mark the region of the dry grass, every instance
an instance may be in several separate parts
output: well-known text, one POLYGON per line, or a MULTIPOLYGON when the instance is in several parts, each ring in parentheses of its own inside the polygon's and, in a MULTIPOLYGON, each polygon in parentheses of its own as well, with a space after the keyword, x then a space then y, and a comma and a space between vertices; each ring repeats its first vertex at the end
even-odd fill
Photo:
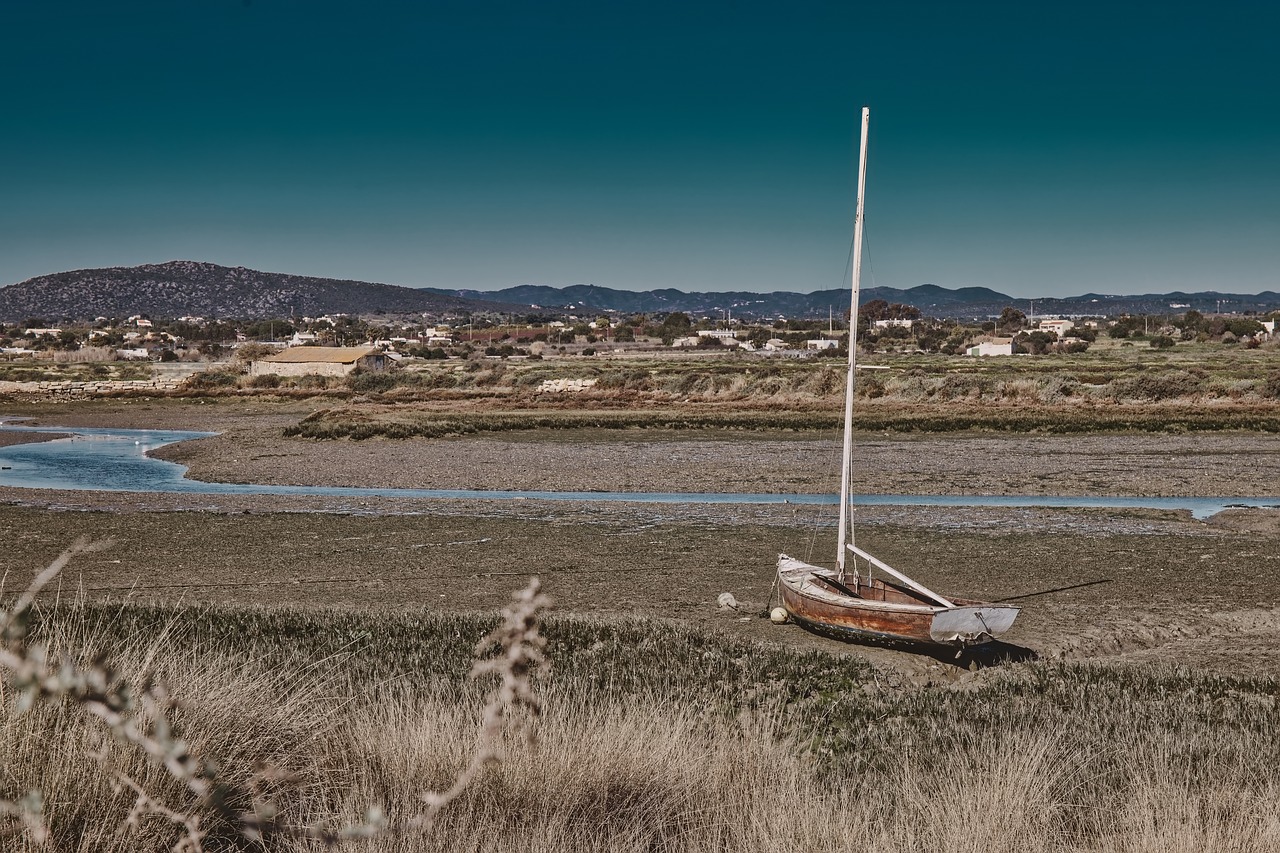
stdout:
MULTIPOLYGON (((988 850, 1051 851, 1262 850, 1280 847, 1279 712, 1275 682, 1196 677, 1174 672, 1039 663, 986 671, 956 687, 888 690, 859 662, 716 639, 667 624, 560 619, 547 626, 552 673, 540 682, 545 709, 536 723, 537 742, 508 736, 501 765, 484 769, 440 814, 432 830, 348 841, 341 849, 392 851, 684 851, 988 850)), ((371 805, 384 809, 392 826, 423 811, 422 791, 445 788, 472 759, 482 727, 484 688, 466 682, 471 648, 493 623, 484 617, 77 605, 45 613, 32 636, 85 662, 103 656, 140 689, 147 672, 171 686, 175 732, 197 756, 214 761, 228 786, 276 804, 282 826, 337 828, 361 821, 371 805)), ((4 797, 40 789, 55 850, 164 850, 179 840, 180 828, 153 813, 128 824, 136 799, 103 769, 126 772, 175 809, 201 809, 207 849, 256 849, 153 762, 112 740, 97 723, 67 702, 19 712, 7 690, 0 725, 4 797)), ((316 842, 283 833, 266 839, 268 850, 316 850, 316 842)), ((3 849, 40 849, 11 821, 3 849)))

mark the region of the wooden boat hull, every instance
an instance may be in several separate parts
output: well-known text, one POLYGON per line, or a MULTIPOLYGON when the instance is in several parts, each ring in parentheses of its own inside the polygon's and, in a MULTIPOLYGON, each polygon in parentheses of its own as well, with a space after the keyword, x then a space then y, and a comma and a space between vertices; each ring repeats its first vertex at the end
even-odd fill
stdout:
POLYGON ((1019 611, 1016 606, 960 599, 951 599, 952 607, 940 606, 907 587, 876 579, 853 590, 840 584, 832 571, 812 566, 782 555, 779 559, 778 577, 783 606, 795 622, 815 632, 850 640, 886 644, 905 644, 962 648, 994 641, 1011 627, 1019 611))

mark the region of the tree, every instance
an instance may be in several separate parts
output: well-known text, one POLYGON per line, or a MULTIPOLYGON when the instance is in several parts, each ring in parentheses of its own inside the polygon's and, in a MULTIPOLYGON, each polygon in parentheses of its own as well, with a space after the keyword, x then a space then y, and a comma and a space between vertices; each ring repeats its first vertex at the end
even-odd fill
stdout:
POLYGON ((999 317, 997 323, 997 327, 1002 330, 1009 333, 1018 331, 1022 329, 1026 320, 1026 315, 1012 306, 1005 307, 999 317))
POLYGON ((871 321, 889 318, 889 311, 890 307, 886 300, 880 299, 875 299, 867 302, 859 307, 859 316, 871 321))
POLYGON ((659 331, 664 344, 670 345, 676 338, 688 335, 692 327, 691 322, 687 314, 680 312, 673 312, 664 319, 659 331))
POLYGON ((1202 330, 1205 324, 1205 319, 1200 312, 1193 310, 1188 310, 1183 316, 1179 324, 1184 331, 1191 331, 1192 333, 1202 330))
POLYGON ((1016 352, 1025 352, 1037 355, 1046 353, 1057 340, 1055 333, 1036 330, 1029 333, 1024 333, 1017 336, 1014 341, 1016 352))

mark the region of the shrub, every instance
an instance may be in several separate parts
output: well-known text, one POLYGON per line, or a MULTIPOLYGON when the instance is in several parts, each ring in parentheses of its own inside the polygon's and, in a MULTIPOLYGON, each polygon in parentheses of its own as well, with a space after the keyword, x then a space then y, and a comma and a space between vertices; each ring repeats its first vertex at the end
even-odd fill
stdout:
POLYGON ((390 390, 396 386, 397 382, 395 375, 384 372, 363 372, 357 371, 349 375, 347 379, 347 385, 355 393, 380 393, 390 390))
POLYGON ((223 389, 237 386, 240 379, 240 373, 231 371, 221 370, 217 371, 206 371, 194 374, 186 380, 186 387, 195 390, 202 390, 223 389))
POLYGON ((1271 399, 1280 399, 1280 372, 1276 372, 1269 376, 1262 385, 1261 390, 1262 395, 1271 399))
POLYGON ((1176 371, 1137 376, 1133 378, 1113 381, 1109 387, 1112 396, 1118 399, 1126 399, 1154 401, 1193 397, 1203 391, 1204 381, 1201 377, 1182 371, 1176 371))

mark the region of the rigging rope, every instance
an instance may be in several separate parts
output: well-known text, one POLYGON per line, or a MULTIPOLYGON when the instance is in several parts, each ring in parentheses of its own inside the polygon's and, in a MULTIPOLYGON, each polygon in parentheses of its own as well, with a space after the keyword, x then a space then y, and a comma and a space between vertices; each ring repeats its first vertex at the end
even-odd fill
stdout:
MULTIPOLYGON (((815 505, 811 505, 808 510, 810 516, 808 525, 810 534, 805 551, 804 562, 812 562, 818 536, 820 523, 825 517, 824 509, 815 505)), ((856 230, 851 229, 846 258, 846 262, 838 289, 843 290, 851 279, 852 273, 853 253, 856 230)), ((837 447, 833 445, 826 454, 826 463, 822 466, 823 470, 832 470, 837 468, 836 460, 840 454, 837 447)), ((866 242, 864 225, 864 247, 866 242)))

